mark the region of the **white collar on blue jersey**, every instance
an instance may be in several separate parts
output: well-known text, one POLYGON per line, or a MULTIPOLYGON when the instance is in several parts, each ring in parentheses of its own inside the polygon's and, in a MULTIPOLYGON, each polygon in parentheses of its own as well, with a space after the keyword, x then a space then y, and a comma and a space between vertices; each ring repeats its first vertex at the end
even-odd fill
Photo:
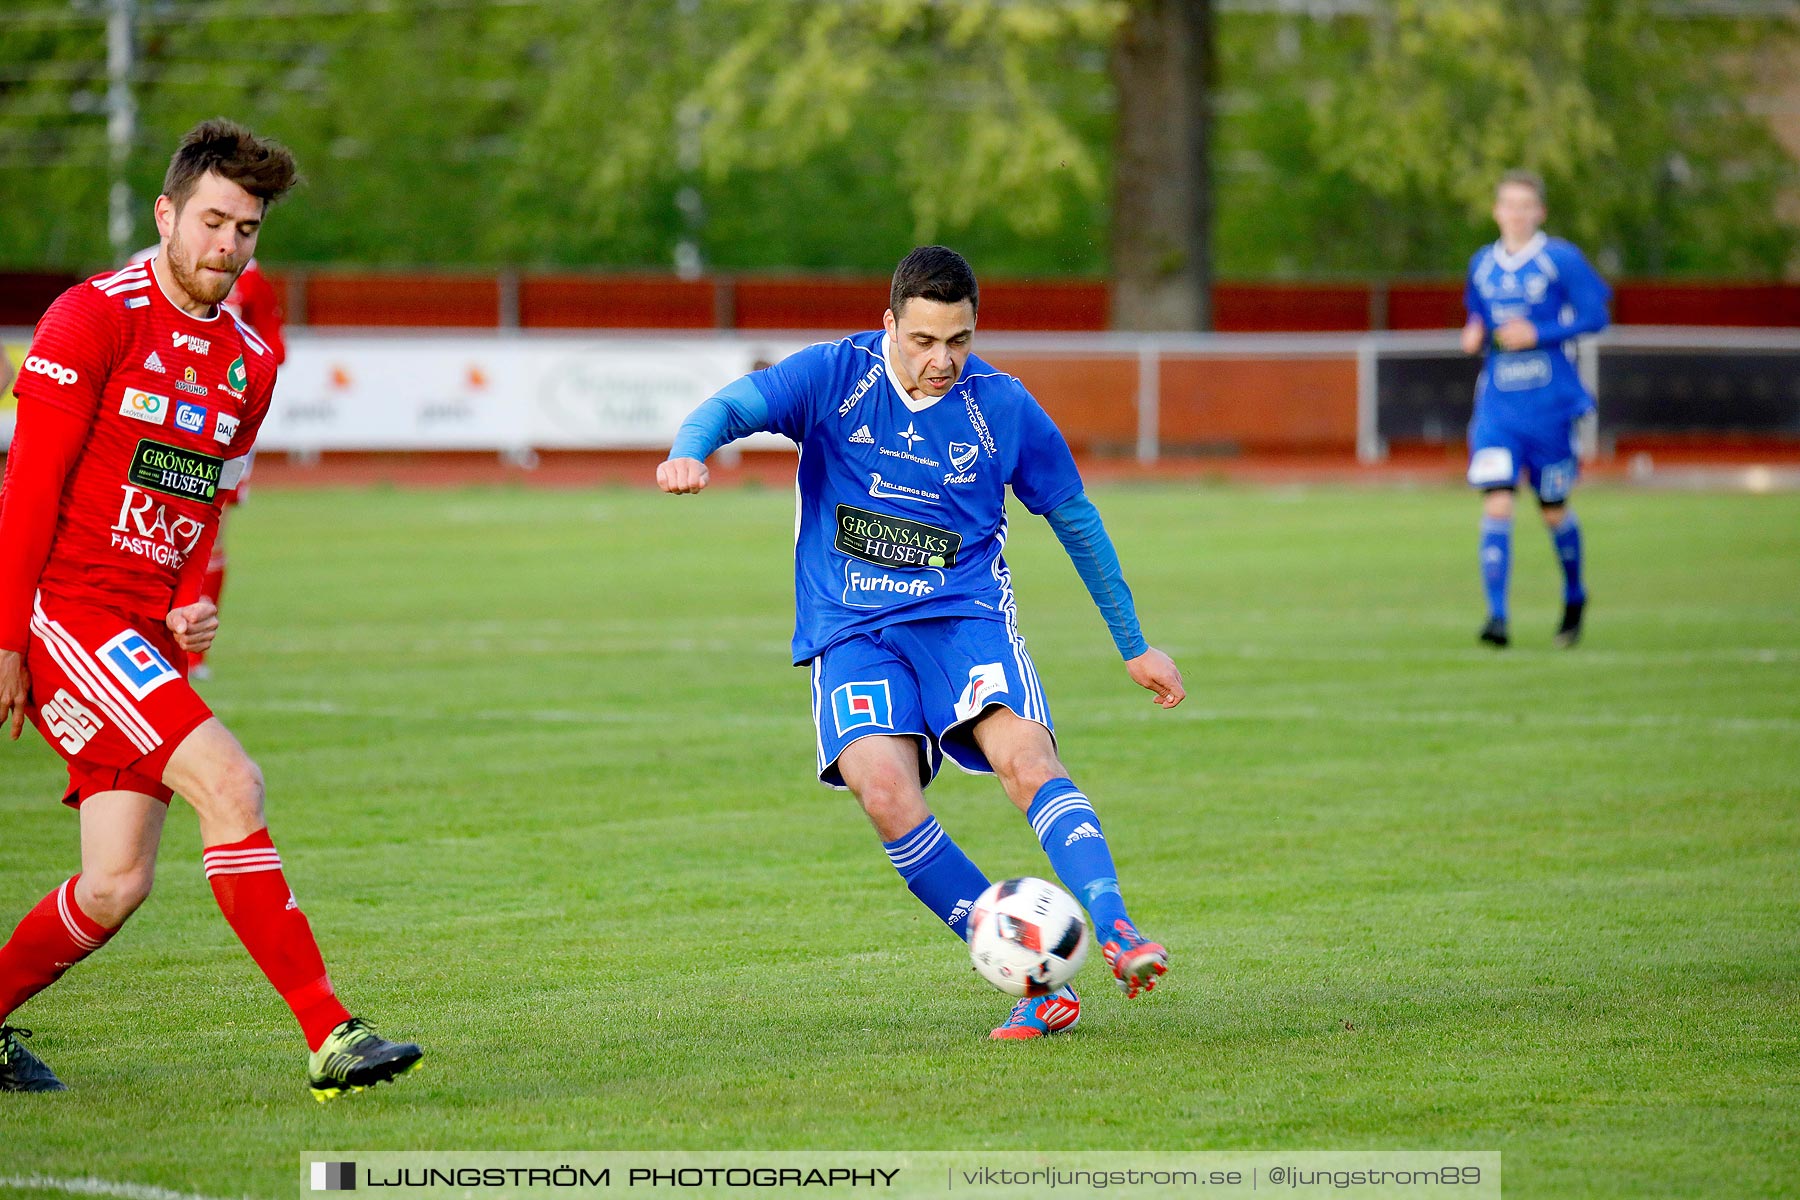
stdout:
POLYGON ((892 345, 892 337, 884 333, 883 338, 883 360, 889 381, 901 401, 909 411, 916 414, 925 410, 939 402, 944 397, 928 397, 922 400, 914 400, 899 378, 893 366, 892 345))
POLYGON ((1504 271, 1517 271, 1542 252, 1547 242, 1547 236, 1540 230, 1514 254, 1509 255, 1505 250, 1503 240, 1497 240, 1492 246, 1494 262, 1504 271))

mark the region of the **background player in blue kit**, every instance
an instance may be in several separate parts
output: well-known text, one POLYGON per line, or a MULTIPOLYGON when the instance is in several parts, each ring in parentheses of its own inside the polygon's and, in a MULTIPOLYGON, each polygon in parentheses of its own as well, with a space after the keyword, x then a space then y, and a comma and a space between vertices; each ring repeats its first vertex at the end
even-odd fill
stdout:
POLYGON ((1583 583, 1580 527, 1566 502, 1578 478, 1575 423, 1594 408, 1594 400, 1582 383, 1575 365, 1575 339, 1605 327, 1610 291, 1574 245, 1540 232, 1546 215, 1542 180, 1527 171, 1507 173, 1497 186, 1494 214, 1501 240, 1478 251, 1471 260, 1465 294, 1468 318, 1461 335, 1465 353, 1486 352, 1469 432, 1469 484, 1484 491, 1480 564, 1490 612, 1479 639, 1500 648, 1509 644, 1507 599, 1514 492, 1522 476, 1533 486, 1565 576, 1563 616, 1554 641, 1567 648, 1579 640, 1587 596, 1583 583))
MULTIPOLYGON (((656 478, 666 493, 698 493, 709 481, 704 459, 723 444, 757 430, 777 431, 799 442, 795 665, 810 665, 820 780, 857 796, 909 890, 962 938, 970 910, 989 882, 933 818, 922 794, 946 757, 970 773, 994 774, 1027 818, 1062 882, 1087 906, 1112 973, 1128 997, 1150 990, 1166 969, 1167 951, 1140 935, 1127 914, 1112 857, 1093 807, 1058 759, 1048 705, 1018 627, 1010 575, 1002 553, 1006 535, 1005 488, 1051 524, 1105 618, 1131 678, 1171 709, 1186 696, 1175 662, 1145 641, 1116 555, 1060 432, 1023 385, 970 353, 979 300, 975 275, 960 254, 930 245, 910 252, 895 271, 883 329, 813 346, 729 385, 687 418, 656 478)), ((1079 1020, 1080 999, 1067 987, 1048 997, 1022 999, 992 1037, 1029 1038, 1065 1031, 1079 1020)))

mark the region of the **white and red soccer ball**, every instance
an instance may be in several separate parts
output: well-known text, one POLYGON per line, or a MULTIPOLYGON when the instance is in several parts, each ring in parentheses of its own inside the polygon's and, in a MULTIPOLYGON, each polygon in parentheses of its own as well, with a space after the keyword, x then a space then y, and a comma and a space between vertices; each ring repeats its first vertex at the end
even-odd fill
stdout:
POLYGON ((1055 991, 1071 980, 1086 958, 1090 940, 1085 915, 1073 896, 1043 879, 1026 877, 999 881, 989 886, 976 901, 969 922, 968 946, 975 970, 1001 990, 1015 996, 1043 996, 1055 991))

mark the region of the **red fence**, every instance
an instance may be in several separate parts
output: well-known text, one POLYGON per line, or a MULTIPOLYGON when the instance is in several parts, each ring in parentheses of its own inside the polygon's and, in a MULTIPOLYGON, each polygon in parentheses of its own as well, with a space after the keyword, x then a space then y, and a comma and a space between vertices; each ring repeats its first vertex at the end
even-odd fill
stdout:
MULTIPOLYGON (((788 276, 720 276, 689 280, 663 275, 412 273, 330 270, 271 271, 295 321, 315 327, 376 327, 645 329, 844 330, 871 327, 885 305, 886 279, 788 276)), ((1442 329, 1462 324, 1462 284, 1451 281, 1347 283, 1254 283, 1223 281, 1214 288, 1215 328, 1221 332, 1308 332, 1442 329)), ((1624 324, 1753 327, 1800 327, 1800 284, 1622 281, 1615 285, 1614 319, 1624 324)), ((1105 281, 1028 281, 995 279, 982 287, 983 331, 1097 331, 1109 328, 1110 294, 1105 281)), ((60 291, 78 280, 70 274, 0 272, 0 325, 31 326, 60 291)))

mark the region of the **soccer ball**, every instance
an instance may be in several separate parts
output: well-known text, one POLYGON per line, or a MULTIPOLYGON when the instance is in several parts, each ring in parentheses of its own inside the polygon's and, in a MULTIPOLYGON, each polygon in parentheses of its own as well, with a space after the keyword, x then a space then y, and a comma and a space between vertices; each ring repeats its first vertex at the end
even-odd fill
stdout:
POLYGON ((1015 996, 1042 996, 1057 990, 1075 976, 1087 956, 1089 940, 1085 915, 1073 897, 1055 885, 1041 879, 1027 877, 1004 880, 990 885, 976 901, 969 922, 969 951, 976 971, 1001 990, 1015 996))

